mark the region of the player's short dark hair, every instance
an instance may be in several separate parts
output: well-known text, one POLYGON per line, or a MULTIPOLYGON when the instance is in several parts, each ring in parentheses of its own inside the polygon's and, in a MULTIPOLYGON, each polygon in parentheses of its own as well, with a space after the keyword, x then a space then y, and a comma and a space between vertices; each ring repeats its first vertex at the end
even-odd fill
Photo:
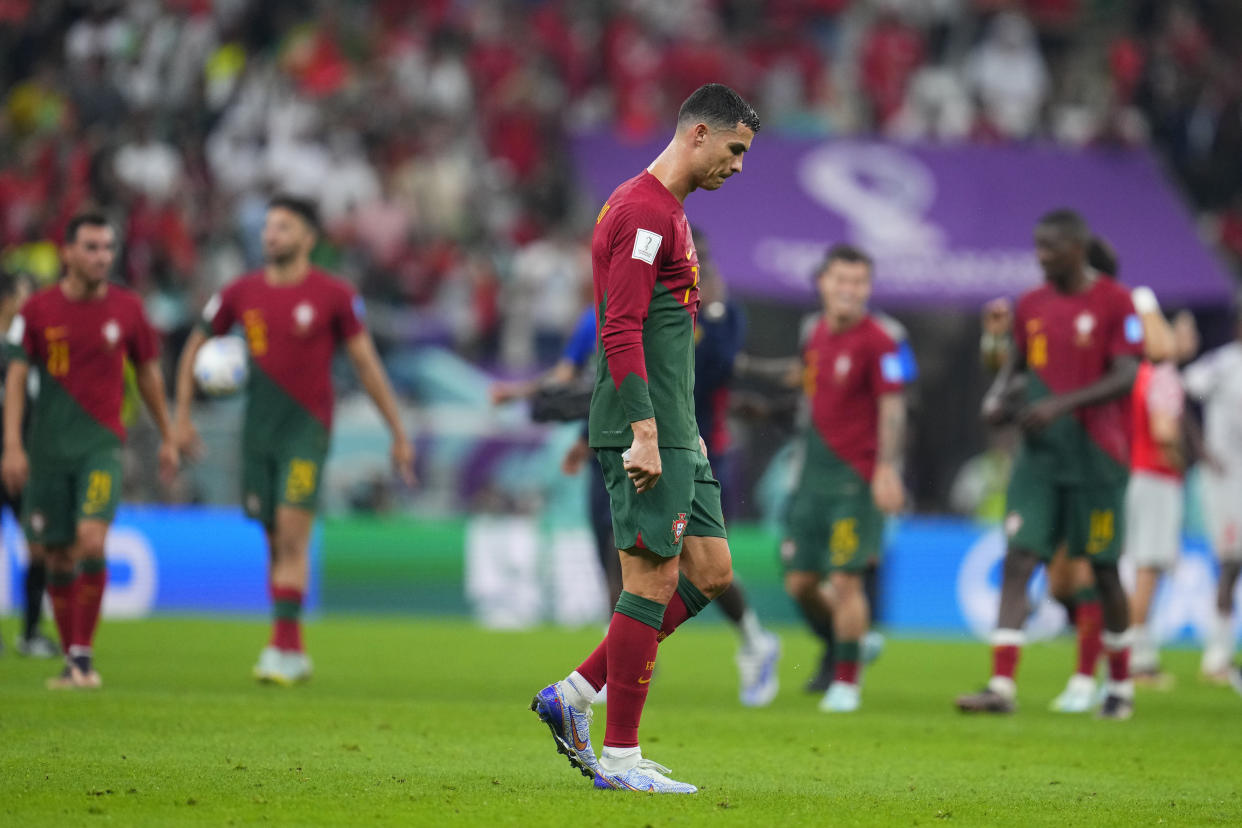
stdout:
POLYGON ((709 83, 700 87, 683 102, 678 113, 677 124, 679 128, 691 123, 701 122, 714 129, 734 129, 740 122, 757 134, 761 126, 759 118, 752 106, 730 87, 717 83, 709 83))
POLYGON ((84 226, 95 227, 112 227, 106 215, 98 211, 85 211, 74 215, 66 225, 65 238, 65 244, 74 244, 79 229, 84 226))
POLYGON ((1048 212, 1039 219, 1038 226, 1052 227, 1062 232, 1072 239, 1086 245, 1091 241, 1092 234, 1086 221, 1078 212, 1071 209, 1062 208, 1048 212))
POLYGON ((873 267, 873 260, 867 253, 857 246, 845 243, 836 243, 829 248, 820 266, 816 272, 816 277, 823 275, 834 262, 860 263, 866 265, 869 273, 873 267))
POLYGON ((1115 278, 1119 272, 1119 260, 1116 252, 1109 242, 1097 235, 1093 235, 1087 244, 1086 258, 1088 265, 1095 270, 1115 278))
POLYGON ((6 269, 0 269, 0 299, 5 299, 15 294, 22 278, 20 274, 6 269))
POLYGON ((320 231, 319 213, 316 205, 311 199, 285 194, 281 194, 272 198, 268 205, 268 209, 281 208, 297 214, 316 234, 320 231))

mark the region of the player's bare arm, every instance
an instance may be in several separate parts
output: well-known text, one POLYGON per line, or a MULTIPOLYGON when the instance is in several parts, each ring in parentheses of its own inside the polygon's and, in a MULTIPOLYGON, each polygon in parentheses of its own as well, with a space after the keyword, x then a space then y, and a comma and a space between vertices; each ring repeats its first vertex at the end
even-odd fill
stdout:
POLYGON ((768 358, 752 356, 743 352, 737 355, 734 365, 735 376, 755 379, 786 388, 795 389, 801 387, 804 374, 804 365, 799 357, 788 357, 768 358))
POLYGON ((29 365, 25 360, 13 359, 9 364, 6 377, 3 426, 4 432, 3 457, 0 461, 0 475, 8 492, 14 496, 20 493, 26 482, 29 472, 29 465, 22 441, 22 424, 26 402, 26 387, 29 365))
POLYGON ((878 401, 878 423, 877 460, 872 479, 872 494, 877 507, 885 513, 892 514, 900 511, 904 504, 904 491, 900 474, 902 452, 905 444, 906 420, 906 407, 904 395, 900 393, 889 393, 881 396, 878 401))
POLYGON ((626 470, 638 493, 643 493, 653 488, 659 480, 662 473, 662 465, 658 445, 658 432, 655 418, 630 423, 635 435, 631 446, 624 455, 626 470))
POLYGON ((577 368, 569 359, 561 359, 545 375, 528 380, 493 383, 489 389, 489 396, 492 404, 500 404, 518 399, 524 399, 532 396, 544 385, 563 385, 572 381, 577 373, 577 368))
POLYGON ((158 452, 158 459, 161 478, 167 483, 173 479, 178 471, 180 456, 168 413, 163 378, 158 360, 152 359, 141 364, 136 371, 137 386, 145 404, 161 435, 161 442, 158 452))
POLYGON ((364 330, 345 341, 345 348, 361 384, 380 412, 388 427, 392 438, 391 458, 394 471, 409 487, 416 483, 414 471, 414 449, 403 428, 395 396, 390 383, 380 361, 370 334, 364 330))
POLYGON ((1130 393, 1138 371, 1139 361, 1137 357, 1125 355, 1116 358, 1107 374, 1097 381, 1080 389, 1048 397, 1026 407, 1019 416, 1019 424, 1028 431, 1035 432, 1042 430, 1058 417, 1084 407, 1108 401, 1130 393))
POLYGON ((188 457, 197 459, 203 455, 203 445, 190 416, 194 385, 193 368, 197 353, 208 337, 196 327, 191 332, 183 348, 178 364, 175 381, 174 397, 175 409, 173 427, 173 439, 179 451, 188 457))
POLYGON ((982 417, 989 425, 1001 425, 1011 420, 1014 414, 1008 402, 1014 399, 1015 393, 1025 379, 1026 364, 1023 356, 1011 349, 983 399, 981 410, 982 417))

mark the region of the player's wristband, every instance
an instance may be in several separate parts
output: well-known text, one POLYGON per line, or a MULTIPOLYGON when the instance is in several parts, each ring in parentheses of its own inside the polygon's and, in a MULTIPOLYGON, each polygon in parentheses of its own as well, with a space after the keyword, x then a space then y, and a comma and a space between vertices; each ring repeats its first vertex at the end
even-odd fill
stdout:
POLYGON ((1160 310, 1159 302, 1154 292, 1150 287, 1144 286, 1140 286, 1133 290, 1131 296, 1135 309, 1139 315, 1145 315, 1151 313, 1158 313, 1160 310))

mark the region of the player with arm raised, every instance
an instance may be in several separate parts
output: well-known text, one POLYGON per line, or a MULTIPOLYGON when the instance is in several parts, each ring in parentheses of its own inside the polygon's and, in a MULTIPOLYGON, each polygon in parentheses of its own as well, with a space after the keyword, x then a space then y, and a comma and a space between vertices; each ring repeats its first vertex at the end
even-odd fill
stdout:
POLYGON ((649 168, 617 187, 597 216, 592 247, 595 300, 601 329, 597 379, 588 427, 609 491, 616 543, 620 551, 624 587, 604 640, 570 676, 539 691, 531 707, 551 729, 558 748, 600 788, 693 794, 696 787, 669 779, 666 769, 642 757, 637 732, 660 641, 730 586, 732 567, 722 514, 719 485, 712 475, 694 415, 694 327, 699 304, 697 256, 682 203, 696 189, 714 190, 742 169, 742 160, 760 126, 755 111, 728 87, 711 83, 695 91, 681 106, 673 139, 649 168), (589 712, 591 701, 606 682, 609 694, 604 749, 598 762, 590 745, 589 712))
POLYGON ((9 366, 5 383, 3 477, 10 494, 23 493, 24 523, 28 542, 41 551, 48 568, 48 592, 66 660, 62 673, 48 682, 51 689, 96 688, 102 685, 93 660, 93 643, 107 580, 105 541, 121 493, 121 450, 126 431, 121 421, 126 357, 135 365, 139 391, 161 434, 159 469, 166 482, 176 473, 179 460, 170 425, 158 357, 158 336, 147 320, 138 295, 107 280, 116 254, 116 234, 102 213, 82 213, 69 221, 62 251, 64 274, 59 282, 32 295, 13 322, 8 333, 9 366), (26 406, 27 377, 32 366, 39 371, 40 392, 33 408, 27 448, 23 446, 22 422, 26 406))
POLYGON ((192 332, 181 354, 177 375, 175 432, 182 451, 195 452, 200 442, 190 417, 195 355, 208 336, 223 334, 240 324, 248 345, 250 365, 242 440, 242 504, 248 516, 261 522, 267 535, 274 620, 271 640, 261 653, 253 674, 261 681, 288 685, 311 677, 311 663, 304 650, 300 622, 302 604, 309 577, 309 543, 329 441, 334 402, 330 363, 338 345, 343 345, 365 391, 374 400, 392 436, 391 457, 394 470, 408 484, 413 484, 413 449, 401 425, 395 398, 364 322, 362 301, 348 286, 312 266, 309 257, 319 229, 315 206, 301 199, 280 196, 270 203, 262 235, 266 268, 240 277, 207 303, 200 328, 192 332))
POLYGON ((1100 716, 1126 719, 1133 710, 1133 685, 1129 678, 1128 605, 1117 569, 1130 450, 1126 396, 1130 393, 1142 353, 1142 326, 1127 292, 1113 280, 1086 266, 1086 249, 1091 235, 1081 216, 1069 210, 1057 210, 1042 217, 1035 229, 1035 247, 1046 283, 1022 296, 1014 311, 1014 348, 983 403, 984 417, 993 422, 1004 421, 1013 378, 1025 376, 1025 405, 1017 415, 1024 436, 1008 491, 1005 527, 1010 542, 1003 567, 999 620, 993 636, 993 675, 985 690, 957 698, 957 706, 964 712, 1008 713, 1016 708, 1016 670, 1027 609, 1026 588, 1038 563, 1050 560, 1060 542, 1066 541, 1069 554, 1090 559, 1101 601, 1110 679, 1100 716))
POLYGON ((905 499, 899 471, 905 439, 904 370, 896 342, 866 309, 872 286, 871 260, 863 251, 845 244, 831 247, 817 279, 824 311, 804 347, 803 384, 811 406, 801 475, 789 506, 785 588, 808 616, 832 622, 835 633, 835 675, 819 707, 826 712, 854 712, 860 705, 861 644, 869 626, 871 610, 862 581, 867 564, 878 559, 883 536, 885 514, 896 513, 905 499), (831 600, 820 585, 825 574, 831 579, 831 600))

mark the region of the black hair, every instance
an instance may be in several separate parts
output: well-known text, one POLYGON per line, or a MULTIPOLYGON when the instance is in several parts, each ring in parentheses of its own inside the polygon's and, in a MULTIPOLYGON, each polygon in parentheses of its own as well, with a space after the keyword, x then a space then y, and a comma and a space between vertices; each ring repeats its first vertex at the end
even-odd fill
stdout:
POLYGON ((1119 272, 1119 261, 1115 249, 1104 239, 1094 234, 1088 243, 1086 254, 1086 258, 1088 265, 1097 271, 1116 278, 1119 272))
POLYGON ((111 227, 109 220, 101 211, 87 211, 73 215, 66 226, 65 243, 70 244, 74 243, 79 229, 84 226, 97 227, 111 227))
POLYGON ((1056 228, 1074 240, 1086 245, 1090 242, 1092 235, 1088 225, 1084 218, 1074 210, 1062 208, 1044 214, 1038 221, 1038 225, 1056 228))
POLYGON ((312 231, 319 234, 320 228, 318 209, 314 202, 309 199, 286 194, 281 194, 272 198, 268 205, 268 209, 279 208, 293 212, 305 221, 312 231))
POLYGON ((735 129, 740 122, 756 134, 760 131, 760 120, 754 109, 739 94, 729 87, 719 83, 710 83, 702 86, 694 92, 683 102, 678 113, 677 124, 679 128, 691 123, 701 122, 714 129, 735 129))
POLYGON ((859 263, 866 264, 869 272, 873 266, 873 260, 867 253, 860 248, 846 243, 836 243, 829 248, 822 263, 816 272, 817 276, 824 274, 832 264, 836 262, 859 263))
POLYGON ((0 269, 0 299, 5 299, 15 294, 17 290, 22 277, 18 273, 10 271, 6 269, 0 269))

